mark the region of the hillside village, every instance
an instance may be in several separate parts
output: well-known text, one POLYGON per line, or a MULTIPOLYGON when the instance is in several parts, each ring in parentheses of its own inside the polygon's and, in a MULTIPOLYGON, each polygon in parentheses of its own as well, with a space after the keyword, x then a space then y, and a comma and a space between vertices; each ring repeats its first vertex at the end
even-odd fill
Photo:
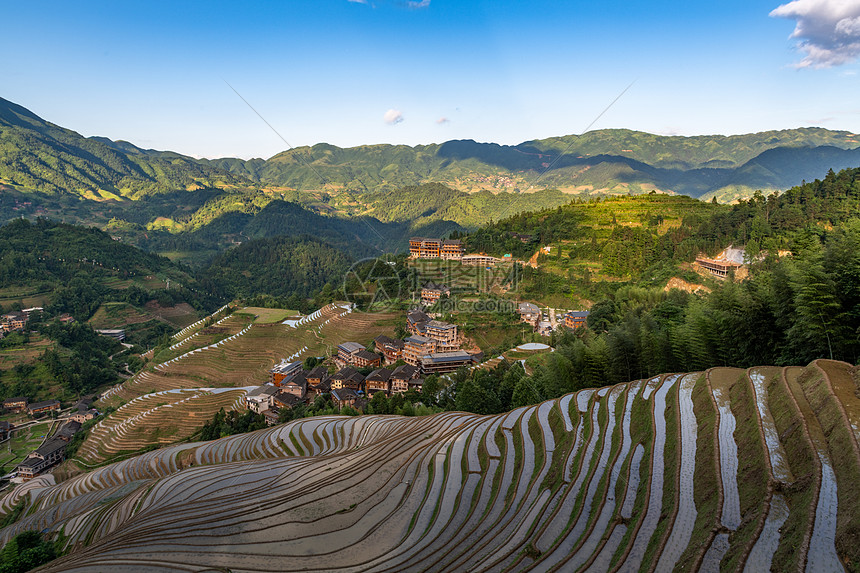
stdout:
MULTIPOLYGON (((447 285, 428 281, 415 293, 421 305, 406 312, 406 337, 398 339, 383 335, 374 338, 371 349, 355 341, 339 341, 335 355, 328 359, 329 367, 319 365, 308 369, 301 361, 285 360, 271 369, 269 381, 245 395, 245 403, 250 410, 264 416, 269 426, 278 423, 282 411, 328 394, 339 410, 348 406, 360 410, 377 392, 389 396, 410 391, 420 392, 426 377, 451 374, 462 368, 472 369, 484 362, 484 354, 476 347, 465 349, 466 340, 457 325, 436 319, 425 311, 449 298, 455 290, 447 285)), ((438 259, 458 262, 468 266, 494 265, 502 260, 483 254, 466 255, 461 241, 412 237, 410 241, 410 259, 438 259)), ((588 311, 569 311, 557 316, 554 308, 542 310, 533 303, 523 302, 518 305, 516 313, 521 322, 529 325, 534 333, 545 336, 560 328, 578 329, 587 327, 588 311)))
MULTIPOLYGON (((99 412, 92 407, 93 397, 84 397, 72 406, 63 410, 60 401, 55 399, 32 401, 27 396, 14 396, 3 400, 0 410, 4 419, 0 421, 0 443, 12 440, 16 432, 24 432, 38 425, 46 426, 47 430, 40 444, 19 463, 3 478, 11 478, 13 482, 27 481, 63 461, 65 457, 66 448, 85 423, 99 416, 99 412)), ((39 306, 5 313, 0 318, 0 338, 12 333, 23 333, 28 332, 31 319, 38 317, 42 321, 44 309, 39 306)), ((61 314, 53 318, 58 322, 64 325, 75 321, 69 314, 61 314)))
MULTIPOLYGON (((283 412, 302 404, 309 404, 322 395, 340 410, 348 407, 361 412, 377 392, 389 397, 413 392, 419 395, 426 377, 450 375, 461 368, 473 369, 486 361, 480 349, 468 342, 459 325, 439 320, 438 313, 428 312, 458 293, 456 288, 429 280, 414 294, 420 305, 406 312, 406 335, 401 339, 379 334, 369 346, 350 340, 339 341, 332 356, 309 361, 284 360, 270 369, 267 383, 248 392, 242 401, 247 409, 264 417, 268 425, 277 425, 283 412)), ((84 423, 99 415, 96 410, 77 405, 63 417, 67 420, 51 437, 47 438, 16 467, 17 480, 27 480, 63 461, 67 443, 84 423)), ((589 311, 543 308, 532 302, 523 301, 516 305, 516 315, 532 332, 545 337, 562 328, 574 330, 587 327, 589 311)), ((470 266, 492 266, 506 261, 480 253, 467 255, 461 241, 413 237, 410 241, 410 258, 414 260, 440 259, 470 266)), ((61 404, 56 400, 46 400, 32 403, 25 397, 12 397, 2 404, 9 413, 24 413, 32 417, 59 412, 61 404)), ((734 271, 744 268, 743 251, 735 249, 712 259, 701 257, 696 260, 704 272, 712 272, 722 279, 728 266, 734 271)), ((36 307, 7 313, 0 318, 0 332, 5 333, 24 330, 32 313, 41 313, 43 309, 36 307)), ((100 329, 102 335, 122 340, 124 333, 122 329, 100 329)), ((15 427, 11 422, 0 422, 0 438, 5 438, 15 427)), ((71 315, 55 317, 63 323, 73 322, 71 315)))
POLYGON ((264 415, 270 424, 277 423, 279 411, 328 393, 339 409, 347 406, 359 408, 375 394, 380 392, 388 396, 405 393, 410 390, 420 391, 426 376, 451 373, 462 367, 471 368, 483 360, 482 352, 462 350, 464 340, 456 325, 433 319, 421 309, 408 311, 406 326, 409 336, 398 340, 382 334, 374 339, 372 351, 356 341, 342 341, 337 346, 337 353, 328 360, 333 372, 321 365, 307 370, 300 361, 283 361, 271 369, 268 383, 249 392, 245 398, 248 409, 264 415))

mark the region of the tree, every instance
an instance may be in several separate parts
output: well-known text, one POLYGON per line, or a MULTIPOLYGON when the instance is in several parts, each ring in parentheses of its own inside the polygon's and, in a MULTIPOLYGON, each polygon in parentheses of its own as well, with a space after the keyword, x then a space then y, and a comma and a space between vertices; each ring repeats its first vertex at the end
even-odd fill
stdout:
POLYGON ((511 406, 514 408, 525 406, 537 403, 543 400, 544 396, 540 392, 532 377, 524 376, 518 380, 511 399, 511 406))
POLYGON ((421 389, 420 396, 421 400, 424 404, 429 406, 436 405, 438 400, 438 395, 441 389, 438 376, 433 373, 425 378, 424 382, 421 389))
POLYGON ((823 254, 820 247, 809 250, 803 259, 798 260, 791 277, 792 288, 794 292, 795 320, 788 333, 788 338, 796 356, 801 360, 806 361, 825 356, 833 358, 833 337, 837 334, 835 329, 840 320, 841 308, 835 295, 833 282, 825 271, 823 263, 823 254))

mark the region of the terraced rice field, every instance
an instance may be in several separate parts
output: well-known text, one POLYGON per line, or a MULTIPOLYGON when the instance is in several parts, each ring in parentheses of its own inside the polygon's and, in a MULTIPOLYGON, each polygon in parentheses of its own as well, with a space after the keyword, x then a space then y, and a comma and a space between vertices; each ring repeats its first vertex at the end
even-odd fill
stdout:
POLYGON ((273 365, 283 359, 297 360, 322 354, 339 342, 392 333, 395 314, 352 313, 347 305, 329 305, 302 319, 301 326, 281 323, 289 311, 261 312, 268 309, 247 308, 225 316, 223 307, 211 317, 214 321, 205 329, 203 320, 180 334, 170 348, 169 358, 109 391, 100 401, 99 406, 113 406, 119 409, 93 429, 75 457, 83 468, 155 446, 160 446, 186 439, 223 406, 226 410, 243 408, 242 398, 247 391, 265 382, 273 365), (224 393, 228 388, 236 391, 224 393))
MULTIPOLYGON (((175 445, 121 461, 55 485, 47 481, 29 492, 27 513, 19 522, 0 531, 0 543, 24 529, 63 531, 70 554, 48 565, 43 571, 533 571, 679 571, 858 570, 860 467, 856 431, 860 407, 853 370, 849 364, 821 360, 805 368, 714 369, 705 373, 677 374, 574 394, 493 417, 453 412, 418 418, 380 416, 311 418, 211 442, 175 445), (761 458, 762 467, 749 464, 746 457, 761 458)), ((8 512, 20 491, 0 501, 0 513, 8 512)), ((171 399, 184 399, 188 393, 179 391, 171 399)))
POLYGON ((96 425, 78 451, 75 457, 84 466, 98 464, 115 457, 137 452, 149 447, 173 443, 186 438, 196 431, 217 412, 222 408, 229 410, 243 408, 242 399, 247 391, 254 387, 235 389, 182 389, 161 391, 136 398, 96 425))
MULTIPOLYGON (((144 371, 106 395, 101 404, 113 406, 147 393, 182 388, 255 386, 265 382, 273 365, 284 359, 297 360, 325 354, 334 349, 338 343, 348 340, 371 339, 380 334, 392 334, 395 314, 375 314, 353 313, 344 305, 332 304, 304 319, 303 325, 295 326, 278 322, 257 323, 253 314, 238 312, 218 320, 209 328, 188 331, 171 346, 171 352, 166 360, 144 371)), ((269 320, 271 315, 260 317, 269 320)))

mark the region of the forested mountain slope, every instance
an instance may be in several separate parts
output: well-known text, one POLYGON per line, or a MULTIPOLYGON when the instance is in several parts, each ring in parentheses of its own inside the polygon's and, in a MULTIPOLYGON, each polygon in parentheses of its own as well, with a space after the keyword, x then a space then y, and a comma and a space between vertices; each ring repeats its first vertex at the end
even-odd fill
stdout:
POLYGON ((77 133, 44 120, 25 108, 0 98, 0 183, 22 190, 52 194, 70 193, 94 199, 127 197, 134 198, 181 189, 190 190, 208 187, 227 187, 251 183, 243 178, 225 172, 176 153, 144 150, 126 142, 113 142, 105 138, 86 138, 77 133))

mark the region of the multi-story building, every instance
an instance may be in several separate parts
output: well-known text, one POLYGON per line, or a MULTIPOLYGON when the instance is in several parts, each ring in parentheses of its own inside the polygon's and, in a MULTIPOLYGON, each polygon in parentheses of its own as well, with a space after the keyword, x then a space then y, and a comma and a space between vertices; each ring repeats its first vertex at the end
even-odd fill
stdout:
POLYGON ((338 352, 337 357, 343 364, 354 364, 354 357, 358 352, 366 350, 364 346, 355 342, 343 342, 337 346, 338 352))
POLYGON ((344 367, 334 374, 331 378, 331 389, 336 390, 344 388, 349 388, 356 391, 356 392, 362 390, 364 379, 364 377, 354 369, 350 367, 344 367))
POLYGON ((279 423, 279 419, 280 411, 276 406, 263 412, 263 416, 266 422, 267 426, 274 426, 279 423))
POLYGON ((489 255, 481 254, 471 254, 469 255, 465 255, 461 257, 460 261, 462 265, 471 266, 483 266, 488 267, 493 266, 499 262, 497 258, 489 255))
POLYGON ((329 393, 331 390, 331 377, 326 377, 328 378, 323 379, 318 383, 314 384, 308 383, 307 393, 307 397, 312 399, 318 396, 329 393))
POLYGON ((464 248, 460 240, 445 240, 417 237, 410 238, 410 256, 413 258, 432 258, 457 259, 464 255, 464 248))
POLYGON ((424 336, 436 341, 436 351, 440 352, 444 352, 458 349, 461 341, 458 336, 458 329, 457 325, 435 320, 432 320, 425 325, 424 330, 424 336))
POLYGON ((27 406, 27 410, 30 415, 38 414, 60 409, 60 402, 56 400, 49 400, 47 401, 39 402, 31 404, 27 406))
POLYGON ((427 314, 420 310, 412 310, 407 313, 407 331, 414 335, 424 335, 424 327, 431 319, 427 314))
POLYGON ((267 412, 272 410, 279 411, 287 408, 291 408, 302 402, 302 399, 294 394, 286 391, 287 390, 281 390, 272 397, 270 409, 265 411, 267 412))
POLYGON ((421 301, 424 306, 431 306, 437 302, 442 296, 450 296, 451 292, 451 289, 445 285, 437 284, 431 282, 424 286, 421 291, 421 301))
POLYGON ((390 379, 392 372, 391 370, 384 368, 380 368, 370 373, 365 379, 365 390, 368 398, 377 392, 383 392, 387 394, 390 392, 390 379))
POLYGON ((126 335, 124 329, 98 329, 94 331, 100 335, 115 339, 119 341, 125 340, 126 335))
POLYGON ((392 373, 390 379, 392 393, 405 393, 409 388, 409 382, 415 378, 419 371, 417 367, 407 364, 397 367, 392 373))
POLYGON ((279 386, 283 380, 291 376, 302 369, 302 362, 291 362, 283 361, 271 369, 270 374, 269 382, 275 386, 279 386))
POLYGON ((306 379, 309 386, 317 386, 330 379, 330 375, 328 371, 324 366, 318 366, 307 373, 306 379))
POLYGON ((252 411, 259 414, 265 411, 271 407, 273 396, 279 392, 279 388, 275 386, 266 384, 258 387, 246 394, 244 399, 247 407, 252 411))
POLYGON ((331 394, 333 402, 341 409, 346 406, 354 406, 358 397, 355 391, 347 388, 338 389, 332 390, 331 394))
POLYGON ((412 237, 410 240, 410 256, 414 258, 439 258, 441 251, 441 240, 419 237, 412 237))
POLYGON ((0 317, 0 327, 3 331, 8 332, 18 330, 22 330, 26 325, 28 318, 25 313, 18 311, 13 311, 0 317))
POLYGON ((14 413, 21 412, 27 409, 28 403, 28 399, 25 397, 15 397, 4 400, 3 407, 7 410, 14 413))
POLYGON ((382 353, 386 364, 391 364, 401 359, 404 343, 402 340, 396 340, 386 336, 382 335, 374 340, 376 351, 382 353))
POLYGON ((723 279, 727 277, 730 271, 736 271, 744 266, 742 263, 727 259, 713 259, 702 256, 697 258, 695 262, 701 267, 709 272, 716 277, 723 279))
POLYGON ((464 255, 465 251, 461 241, 459 240, 443 240, 441 245, 440 254, 440 258, 445 259, 452 259, 454 260, 459 259, 464 255))
POLYGON ((414 335, 405 339, 404 348, 402 358, 406 363, 416 367, 420 365, 420 358, 425 355, 435 352, 437 347, 437 342, 434 340, 425 336, 418 335, 414 335))
POLYGON ((28 455, 26 459, 18 465, 17 469, 18 475, 25 481, 31 479, 44 470, 63 460, 67 442, 59 438, 51 438, 40 447, 28 455))
POLYGON ((92 419, 98 415, 98 411, 94 409, 89 409, 87 410, 79 410, 70 416, 70 420, 78 422, 82 424, 87 421, 92 419))
POLYGON ((521 302, 518 306, 518 312, 522 321, 528 323, 534 328, 536 328, 541 318, 541 312, 537 305, 527 302, 521 302))
POLYGON ((473 365, 474 361, 472 355, 462 350, 449 352, 433 353, 425 355, 420 358, 420 370, 422 375, 426 376, 430 374, 450 373, 455 371, 462 367, 469 367, 473 365))
POLYGON ((353 355, 352 360, 353 365, 358 368, 364 368, 377 367, 381 365, 382 357, 378 354, 370 352, 366 350, 360 350, 353 355))
POLYGON ((587 318, 591 312, 587 311, 570 311, 564 315, 564 322, 566 327, 573 329, 583 327, 587 327, 587 318))
POLYGON ((282 381, 281 386, 282 392, 291 394, 301 399, 305 397, 308 388, 307 373, 303 370, 301 370, 289 378, 282 381))

